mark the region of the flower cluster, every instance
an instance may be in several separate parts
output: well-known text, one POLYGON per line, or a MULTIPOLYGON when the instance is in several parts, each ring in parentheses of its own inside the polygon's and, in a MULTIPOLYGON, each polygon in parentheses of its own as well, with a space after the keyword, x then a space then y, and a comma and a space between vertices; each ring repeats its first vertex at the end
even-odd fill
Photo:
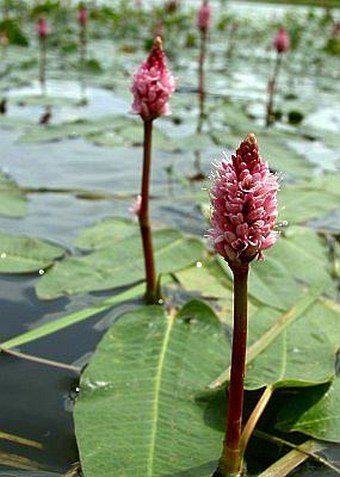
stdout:
POLYGON ((83 5, 82 5, 79 10, 78 15, 78 20, 79 24, 83 27, 85 27, 88 22, 88 9, 83 5))
POLYGON ((279 186, 277 176, 270 172, 268 165, 262 160, 259 154, 257 140, 254 134, 249 134, 229 160, 224 159, 217 165, 210 193, 212 208, 212 227, 210 234, 216 251, 224 257, 229 264, 247 263, 255 258, 262 259, 262 252, 272 246, 276 240, 276 234, 274 228, 277 217, 277 201, 276 197, 279 186))
POLYGON ((40 17, 37 23, 36 27, 36 31, 40 39, 44 39, 47 37, 48 31, 47 21, 46 21, 45 17, 40 17))
POLYGON ((274 41, 274 47, 279 54, 284 53, 289 49, 290 45, 290 39, 288 33, 285 29, 284 27, 280 27, 275 36, 274 41))
POLYGON ((144 121, 152 120, 170 113, 168 102, 175 89, 175 82, 172 75, 167 68, 166 59, 161 38, 158 35, 155 40, 151 51, 145 63, 141 64, 138 70, 134 75, 131 90, 134 96, 134 100, 132 106, 132 112, 141 116, 144 121))
POLYGON ((197 13, 197 26, 201 31, 205 32, 210 28, 211 24, 212 11, 212 7, 209 3, 208 0, 204 0, 197 13))

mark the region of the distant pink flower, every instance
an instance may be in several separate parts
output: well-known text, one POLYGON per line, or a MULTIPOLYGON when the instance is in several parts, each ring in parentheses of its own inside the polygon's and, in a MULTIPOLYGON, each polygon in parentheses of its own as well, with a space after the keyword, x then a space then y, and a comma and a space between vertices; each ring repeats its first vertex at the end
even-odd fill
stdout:
POLYGON ((145 63, 141 64, 138 70, 134 75, 131 90, 134 96, 134 100, 132 106, 132 112, 141 116, 144 121, 155 119, 163 115, 170 114, 168 102, 175 89, 175 82, 172 75, 167 68, 166 59, 161 38, 157 35, 150 53, 145 63))
POLYGON ((224 257, 229 264, 249 262, 255 258, 262 259, 262 251, 271 247, 276 240, 276 234, 274 228, 277 217, 277 193, 279 186, 277 177, 270 171, 268 166, 259 156, 257 139, 254 134, 248 134, 230 160, 224 159, 217 165, 210 193, 212 209, 212 227, 210 234, 215 250, 224 257))
POLYGON ((40 17, 37 23, 36 27, 36 31, 40 39, 44 39, 47 37, 48 33, 48 29, 47 22, 45 18, 46 17, 40 17))
POLYGON ((290 38, 288 33, 285 29, 284 27, 280 27, 275 36, 273 44, 276 50, 279 54, 286 52, 289 49, 290 45, 290 38))
POLYGON ((197 13, 197 27, 202 31, 206 31, 210 28, 211 24, 212 12, 212 7, 208 0, 204 0, 197 13))
POLYGON ((81 6, 78 13, 78 21, 80 25, 84 27, 87 24, 88 20, 88 10, 85 6, 81 6))

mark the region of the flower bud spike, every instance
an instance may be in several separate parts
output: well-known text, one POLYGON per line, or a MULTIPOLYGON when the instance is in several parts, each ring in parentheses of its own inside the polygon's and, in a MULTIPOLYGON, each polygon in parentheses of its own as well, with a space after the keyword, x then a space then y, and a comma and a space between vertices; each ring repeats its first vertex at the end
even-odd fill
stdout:
POLYGON ((36 31, 40 39, 44 39, 47 37, 48 33, 48 29, 47 22, 45 18, 46 17, 40 17, 37 23, 36 27, 36 31))
POLYGON ((284 27, 280 27, 275 36, 273 44, 278 54, 280 54, 284 53, 288 51, 290 46, 290 38, 288 33, 284 27))
POLYGON ((209 29, 211 25, 212 11, 212 7, 208 0, 204 0, 198 10, 197 15, 197 26, 201 31, 205 31, 205 32, 209 29))
POLYGON ((277 201, 276 197, 279 186, 278 177, 270 171, 268 165, 261 159, 257 140, 254 134, 248 134, 229 160, 224 158, 221 162, 217 164, 210 193, 212 212, 212 227, 210 234, 215 250, 224 257, 230 265, 234 265, 251 262, 253 259, 262 259, 262 251, 268 249, 275 242, 277 234, 274 230, 277 217, 277 201))
POLYGON ((134 75, 131 90, 134 96, 134 100, 132 106, 132 112, 141 116, 144 121, 152 120, 164 115, 171 114, 168 103, 170 98, 175 90, 175 82, 172 75, 167 68, 166 57, 164 52, 162 40, 160 36, 156 36, 152 49, 146 61, 142 64, 134 75))

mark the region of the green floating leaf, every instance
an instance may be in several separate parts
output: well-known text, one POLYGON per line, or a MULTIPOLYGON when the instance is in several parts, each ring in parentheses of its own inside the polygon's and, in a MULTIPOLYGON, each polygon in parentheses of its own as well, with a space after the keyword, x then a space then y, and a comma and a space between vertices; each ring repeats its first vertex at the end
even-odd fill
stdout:
POLYGON ((32 125, 32 121, 27 119, 19 118, 6 115, 0 115, 0 127, 4 129, 20 129, 27 126, 32 125))
MULTIPOLYGON (((279 260, 269 258, 263 262, 256 262, 252 263, 249 279, 249 297, 256 303, 283 310, 287 309, 297 301, 301 293, 301 289, 297 286, 296 282, 283 263, 279 260)), ((232 279, 232 274, 226 262, 218 256, 218 260, 225 273, 232 279)), ((278 243, 275 247, 279 247, 278 243)))
MULTIPOLYGON (((275 308, 286 309, 296 301, 301 293, 302 285, 307 286, 320 282, 324 283, 328 294, 332 296, 336 294, 336 286, 331 276, 327 250, 323 238, 314 231, 305 227, 291 226, 283 231, 278 241, 273 248, 265 252, 266 261, 262 262, 257 261, 252 263, 249 284, 249 295, 255 301, 275 308)), ((222 267, 226 274, 232 279, 231 273, 228 266, 223 260, 219 260, 222 267)))
MULTIPOLYGON (((232 324, 232 307, 233 293, 232 289, 233 285, 231 280, 222 272, 218 263, 214 260, 203 260, 192 266, 176 273, 176 277, 180 284, 184 293, 188 293, 208 303, 224 323, 232 324)), ((248 302, 248 312, 250 317, 258 308, 252 302, 248 302)), ((173 283, 170 288, 175 286, 173 283)))
MULTIPOLYGON (((215 311, 222 320, 230 323, 232 316, 232 311, 231 307, 232 303, 232 284, 219 269, 219 273, 216 277, 213 272, 216 265, 215 262, 202 261, 197 263, 194 267, 190 267, 176 273, 176 277, 180 284, 184 293, 189 293, 196 296, 196 298, 207 301, 213 307, 215 311)), ((170 288, 176 286, 173 283, 170 288)))
POLYGON ((209 135, 205 134, 191 134, 193 135, 185 136, 181 137, 180 140, 177 140, 174 149, 180 151, 198 151, 202 152, 206 149, 213 146, 216 147, 213 141, 209 135))
POLYGON ((287 432, 291 432, 298 431, 313 437, 317 439, 340 443, 340 379, 338 376, 330 385, 318 386, 304 390, 290 396, 286 406, 281 409, 276 427, 280 430, 287 432))
POLYGON ((299 282, 309 285, 319 282, 323 282, 328 293, 335 292, 335 286, 329 272, 329 262, 328 253, 324 239, 313 230, 303 227, 292 226, 283 230, 282 234, 277 244, 271 250, 266 253, 268 260, 275 260, 283 264, 288 272, 299 282))
POLYGON ((280 216, 281 220, 286 220, 290 223, 303 224, 315 218, 319 218, 328 213, 336 210, 339 202, 340 178, 340 174, 335 174, 329 181, 329 188, 327 179, 312 181, 308 183, 290 184, 283 187, 279 194, 280 216))
MULTIPOLYGON (((112 241, 112 246, 98 250, 84 257, 71 257, 62 262, 58 263, 39 280, 36 290, 39 297, 45 299, 52 299, 64 295, 80 294, 92 291, 104 290, 131 284, 143 279, 145 275, 142 248, 140 235, 137 233, 127 239, 116 243, 112 241)), ((166 229, 154 232, 154 244, 157 273, 170 273, 186 267, 199 260, 204 252, 203 243, 197 239, 183 236, 179 231, 166 229)))
POLYGON ((62 247, 52 244, 44 240, 22 236, 16 236, 0 231, 0 273, 18 274, 23 273, 31 273, 48 267, 57 259, 63 256, 65 251, 62 247))
POLYGON ((55 124, 45 125, 36 124, 26 129, 24 134, 20 138, 20 142, 44 142, 57 141, 66 138, 74 138, 88 135, 89 134, 94 134, 106 129, 112 128, 112 125, 115 118, 111 117, 104 117, 95 121, 90 121, 81 119, 60 124, 55 124))
MULTIPOLYGON (((307 314, 317 301, 322 290, 322 285, 311 287, 298 302, 282 314, 279 310, 268 307, 259 308, 249 320, 249 334, 247 356, 247 389, 254 389, 269 385, 278 387, 287 385, 296 386, 303 386, 327 381, 334 376, 334 347, 324 332, 319 333, 320 326, 313 327, 308 320, 307 314), (316 352, 309 348, 309 343, 316 343, 316 352), (307 347, 306 353, 311 360, 305 364, 304 353, 307 347), (318 357, 321 350, 324 356, 318 357)), ((226 384, 229 380, 230 371, 228 367, 217 379, 209 385, 210 389, 216 389, 226 384)))
POLYGON ((11 217, 21 217, 25 215, 27 210, 27 202, 25 197, 23 193, 22 193, 14 180, 0 170, 0 215, 11 217))
POLYGON ((162 308, 155 306, 144 307, 137 312, 127 314, 112 327, 101 342, 89 366, 82 375, 80 396, 75 407, 75 423, 83 470, 87 477, 102 477, 110 475, 161 477, 168 475, 184 475, 188 477, 210 477, 220 453, 221 433, 202 418, 209 404, 203 402, 197 403, 194 398, 228 359, 229 347, 221 324, 210 308, 198 301, 192 301, 185 305, 177 316, 165 314, 162 308))
MULTIPOLYGON (((97 133, 88 135, 87 139, 101 146, 122 147, 120 146, 129 147, 137 147, 143 145, 143 126, 140 121, 133 119, 127 120, 125 126, 105 131, 98 131, 97 133)), ((176 145, 163 133, 158 128, 154 128, 153 135, 153 146, 158 149, 171 150, 175 149, 176 145)))
POLYGON ((286 178, 286 176, 295 180, 298 178, 308 178, 312 175, 313 165, 311 164, 299 154, 291 148, 289 146, 287 142, 287 138, 283 137, 283 138, 270 135, 267 133, 261 133, 259 130, 258 136, 260 147, 260 153, 263 158, 268 161, 270 167, 276 171, 282 172, 286 178))
POLYGON ((290 147, 288 141, 292 139, 292 135, 276 130, 269 131, 264 128, 257 125, 246 113, 243 107, 235 104, 228 104, 223 106, 225 113, 225 120, 230 130, 220 129, 216 129, 211 132, 216 142, 224 146, 227 145, 233 150, 237 147, 247 134, 251 131, 255 133, 259 140, 261 156, 267 161, 272 169, 282 172, 292 178, 305 178, 310 177, 313 166, 299 154, 290 147))
MULTIPOLYGON (((323 325, 319 322, 311 322, 307 309, 298 319, 290 321, 287 327, 282 327, 281 333, 272 340, 268 339, 266 348, 248 363, 246 377, 246 389, 256 389, 270 385, 276 387, 301 387, 314 385, 330 381, 334 376, 334 349, 326 333, 323 332, 323 325)), ((261 327, 265 326, 263 322, 268 323, 268 330, 272 325, 273 310, 268 309, 257 312, 250 322, 250 337, 260 339, 257 329, 258 323, 262 320, 261 327)))
POLYGON ((75 245, 82 250, 97 250, 111 245, 114 239, 115 243, 119 241, 124 240, 135 233, 138 228, 137 224, 130 220, 122 218, 107 218, 87 228, 79 234, 75 241, 75 245))

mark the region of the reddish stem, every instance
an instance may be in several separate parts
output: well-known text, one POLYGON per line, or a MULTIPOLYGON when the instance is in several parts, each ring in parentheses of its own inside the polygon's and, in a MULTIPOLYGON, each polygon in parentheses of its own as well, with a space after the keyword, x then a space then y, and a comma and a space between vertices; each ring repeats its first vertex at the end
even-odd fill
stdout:
POLYGON ((80 58, 81 68, 84 68, 85 63, 87 55, 87 31, 86 24, 81 24, 80 27, 80 58))
POLYGON ((47 52, 46 43, 46 37, 41 37, 40 40, 40 65, 39 76, 41 87, 41 89, 43 94, 45 93, 46 85, 46 56, 47 52))
POLYGON ((268 98, 266 112, 266 127, 269 127, 273 122, 273 115, 274 97, 275 95, 277 82, 282 61, 282 54, 278 52, 276 59, 273 75, 271 80, 269 80, 268 87, 268 98))
POLYGON ((145 298, 148 303, 158 303, 157 288, 156 275, 153 249, 151 228, 149 216, 149 186, 150 182, 151 160, 152 134, 152 120, 144 120, 144 141, 143 162, 143 166, 141 190, 141 207, 139 215, 139 221, 142 238, 146 278, 146 289, 145 298))
POLYGON ((249 264, 245 264, 240 267, 235 267, 232 269, 234 277, 234 317, 233 338, 230 381, 227 418, 226 427, 226 435, 224 443, 222 456, 220 461, 217 475, 225 477, 242 475, 243 459, 241 444, 242 421, 244 392, 244 382, 246 359, 247 327, 247 281, 249 268, 249 264))
POLYGON ((200 31, 200 49, 198 71, 198 86, 199 108, 199 116, 197 128, 197 132, 200 133, 202 129, 204 117, 205 94, 204 77, 204 66, 206 54, 207 30, 202 28, 200 31))

